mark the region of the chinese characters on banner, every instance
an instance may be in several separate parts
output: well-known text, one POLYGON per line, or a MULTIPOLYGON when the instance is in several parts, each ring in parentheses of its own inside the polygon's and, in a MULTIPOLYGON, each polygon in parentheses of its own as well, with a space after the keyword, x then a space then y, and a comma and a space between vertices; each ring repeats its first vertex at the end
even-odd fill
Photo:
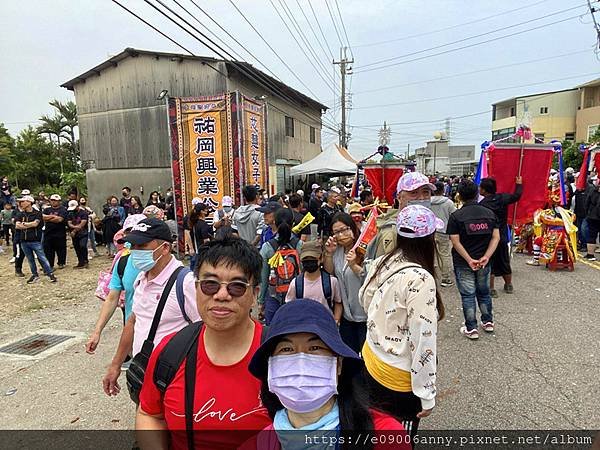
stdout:
POLYGON ((261 104, 242 96, 242 108, 244 132, 244 162, 246 173, 247 184, 251 184, 265 188, 267 187, 267 174, 268 170, 267 166, 266 149, 264 134, 265 128, 265 106, 261 104))
POLYGON ((233 164, 230 133, 231 128, 228 121, 229 95, 195 98, 169 98, 169 118, 171 137, 172 169, 174 185, 176 212, 181 238, 183 225, 182 218, 190 212, 192 198, 198 197, 215 208, 219 208, 223 196, 232 194, 233 164))
POLYGON ((169 122, 172 169, 175 199, 175 213, 178 224, 179 250, 183 251, 183 217, 190 213, 192 198, 198 197, 215 208, 220 208, 223 195, 229 195, 239 201, 241 187, 247 184, 255 184, 266 188, 268 184, 268 167, 266 143, 265 105, 244 97, 238 91, 217 96, 181 98, 173 97, 169 99, 169 122))

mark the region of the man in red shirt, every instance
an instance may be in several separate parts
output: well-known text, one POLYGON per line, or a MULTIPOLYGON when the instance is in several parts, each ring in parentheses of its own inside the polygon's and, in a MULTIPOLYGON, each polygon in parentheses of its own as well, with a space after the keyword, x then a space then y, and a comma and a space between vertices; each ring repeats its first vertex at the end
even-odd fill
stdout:
MULTIPOLYGON (((257 250, 241 239, 233 238, 226 241, 216 240, 203 245, 198 253, 196 273, 198 311, 204 322, 197 338, 197 351, 194 356, 193 346, 167 386, 160 389, 155 382, 158 357, 162 364, 164 356, 163 350, 173 338, 178 339, 181 335, 167 336, 153 352, 147 367, 136 419, 136 429, 161 431, 159 440, 156 433, 138 433, 138 442, 141 448, 161 448, 188 449, 189 439, 193 439, 196 448, 225 449, 236 448, 251 436, 270 424, 271 420, 260 399, 260 381, 249 374, 248 365, 261 340, 262 325, 250 318, 250 311, 257 298, 261 271, 262 259, 257 250), (188 361, 195 360, 195 385, 192 389, 194 402, 186 417, 186 392, 192 399, 186 377, 188 361), (191 436, 189 424, 193 424, 191 436)), ((187 330, 199 326, 192 324, 187 330)))

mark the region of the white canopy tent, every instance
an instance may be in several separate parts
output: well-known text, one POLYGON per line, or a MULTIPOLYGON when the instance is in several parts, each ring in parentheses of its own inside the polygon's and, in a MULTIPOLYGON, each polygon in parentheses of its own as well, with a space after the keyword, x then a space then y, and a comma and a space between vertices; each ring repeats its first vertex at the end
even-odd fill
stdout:
POLYGON ((355 174, 357 161, 349 154, 347 150, 336 144, 331 144, 316 157, 302 164, 295 166, 290 169, 290 175, 295 176, 300 176, 312 174, 355 174))

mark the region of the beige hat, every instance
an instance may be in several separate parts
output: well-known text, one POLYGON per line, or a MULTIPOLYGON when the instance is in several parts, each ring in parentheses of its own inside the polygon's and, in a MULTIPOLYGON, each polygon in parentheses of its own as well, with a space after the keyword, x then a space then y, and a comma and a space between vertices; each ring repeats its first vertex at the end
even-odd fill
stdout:
POLYGON ((61 201, 61 196, 57 194, 53 194, 50 196, 50 200, 61 201))

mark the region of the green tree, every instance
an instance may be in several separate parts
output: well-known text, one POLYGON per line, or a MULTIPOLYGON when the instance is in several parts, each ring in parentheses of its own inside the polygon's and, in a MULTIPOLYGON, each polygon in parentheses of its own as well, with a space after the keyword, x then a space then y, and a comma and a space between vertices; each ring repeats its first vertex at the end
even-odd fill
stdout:
POLYGON ((66 103, 62 103, 55 99, 49 103, 52 106, 57 110, 57 114, 62 118, 62 122, 65 130, 66 144, 65 146, 67 159, 71 166, 70 171, 81 170, 81 163, 79 149, 79 143, 76 137, 75 127, 78 127, 78 120, 76 104, 72 101, 67 101, 66 103))
POLYGON ((22 188, 36 189, 41 185, 58 185, 60 182, 60 162, 56 157, 54 144, 50 142, 37 132, 39 131, 30 126, 20 132, 15 142, 14 157, 15 161, 14 170, 15 177, 22 188))
POLYGON ((64 168, 62 151, 61 138, 64 138, 67 128, 63 118, 60 114, 56 114, 55 116, 51 117, 44 115, 39 119, 42 123, 37 130, 38 134, 43 135, 48 135, 50 142, 53 142, 52 137, 56 137, 56 148, 57 154, 60 164, 60 174, 64 174, 64 168))

